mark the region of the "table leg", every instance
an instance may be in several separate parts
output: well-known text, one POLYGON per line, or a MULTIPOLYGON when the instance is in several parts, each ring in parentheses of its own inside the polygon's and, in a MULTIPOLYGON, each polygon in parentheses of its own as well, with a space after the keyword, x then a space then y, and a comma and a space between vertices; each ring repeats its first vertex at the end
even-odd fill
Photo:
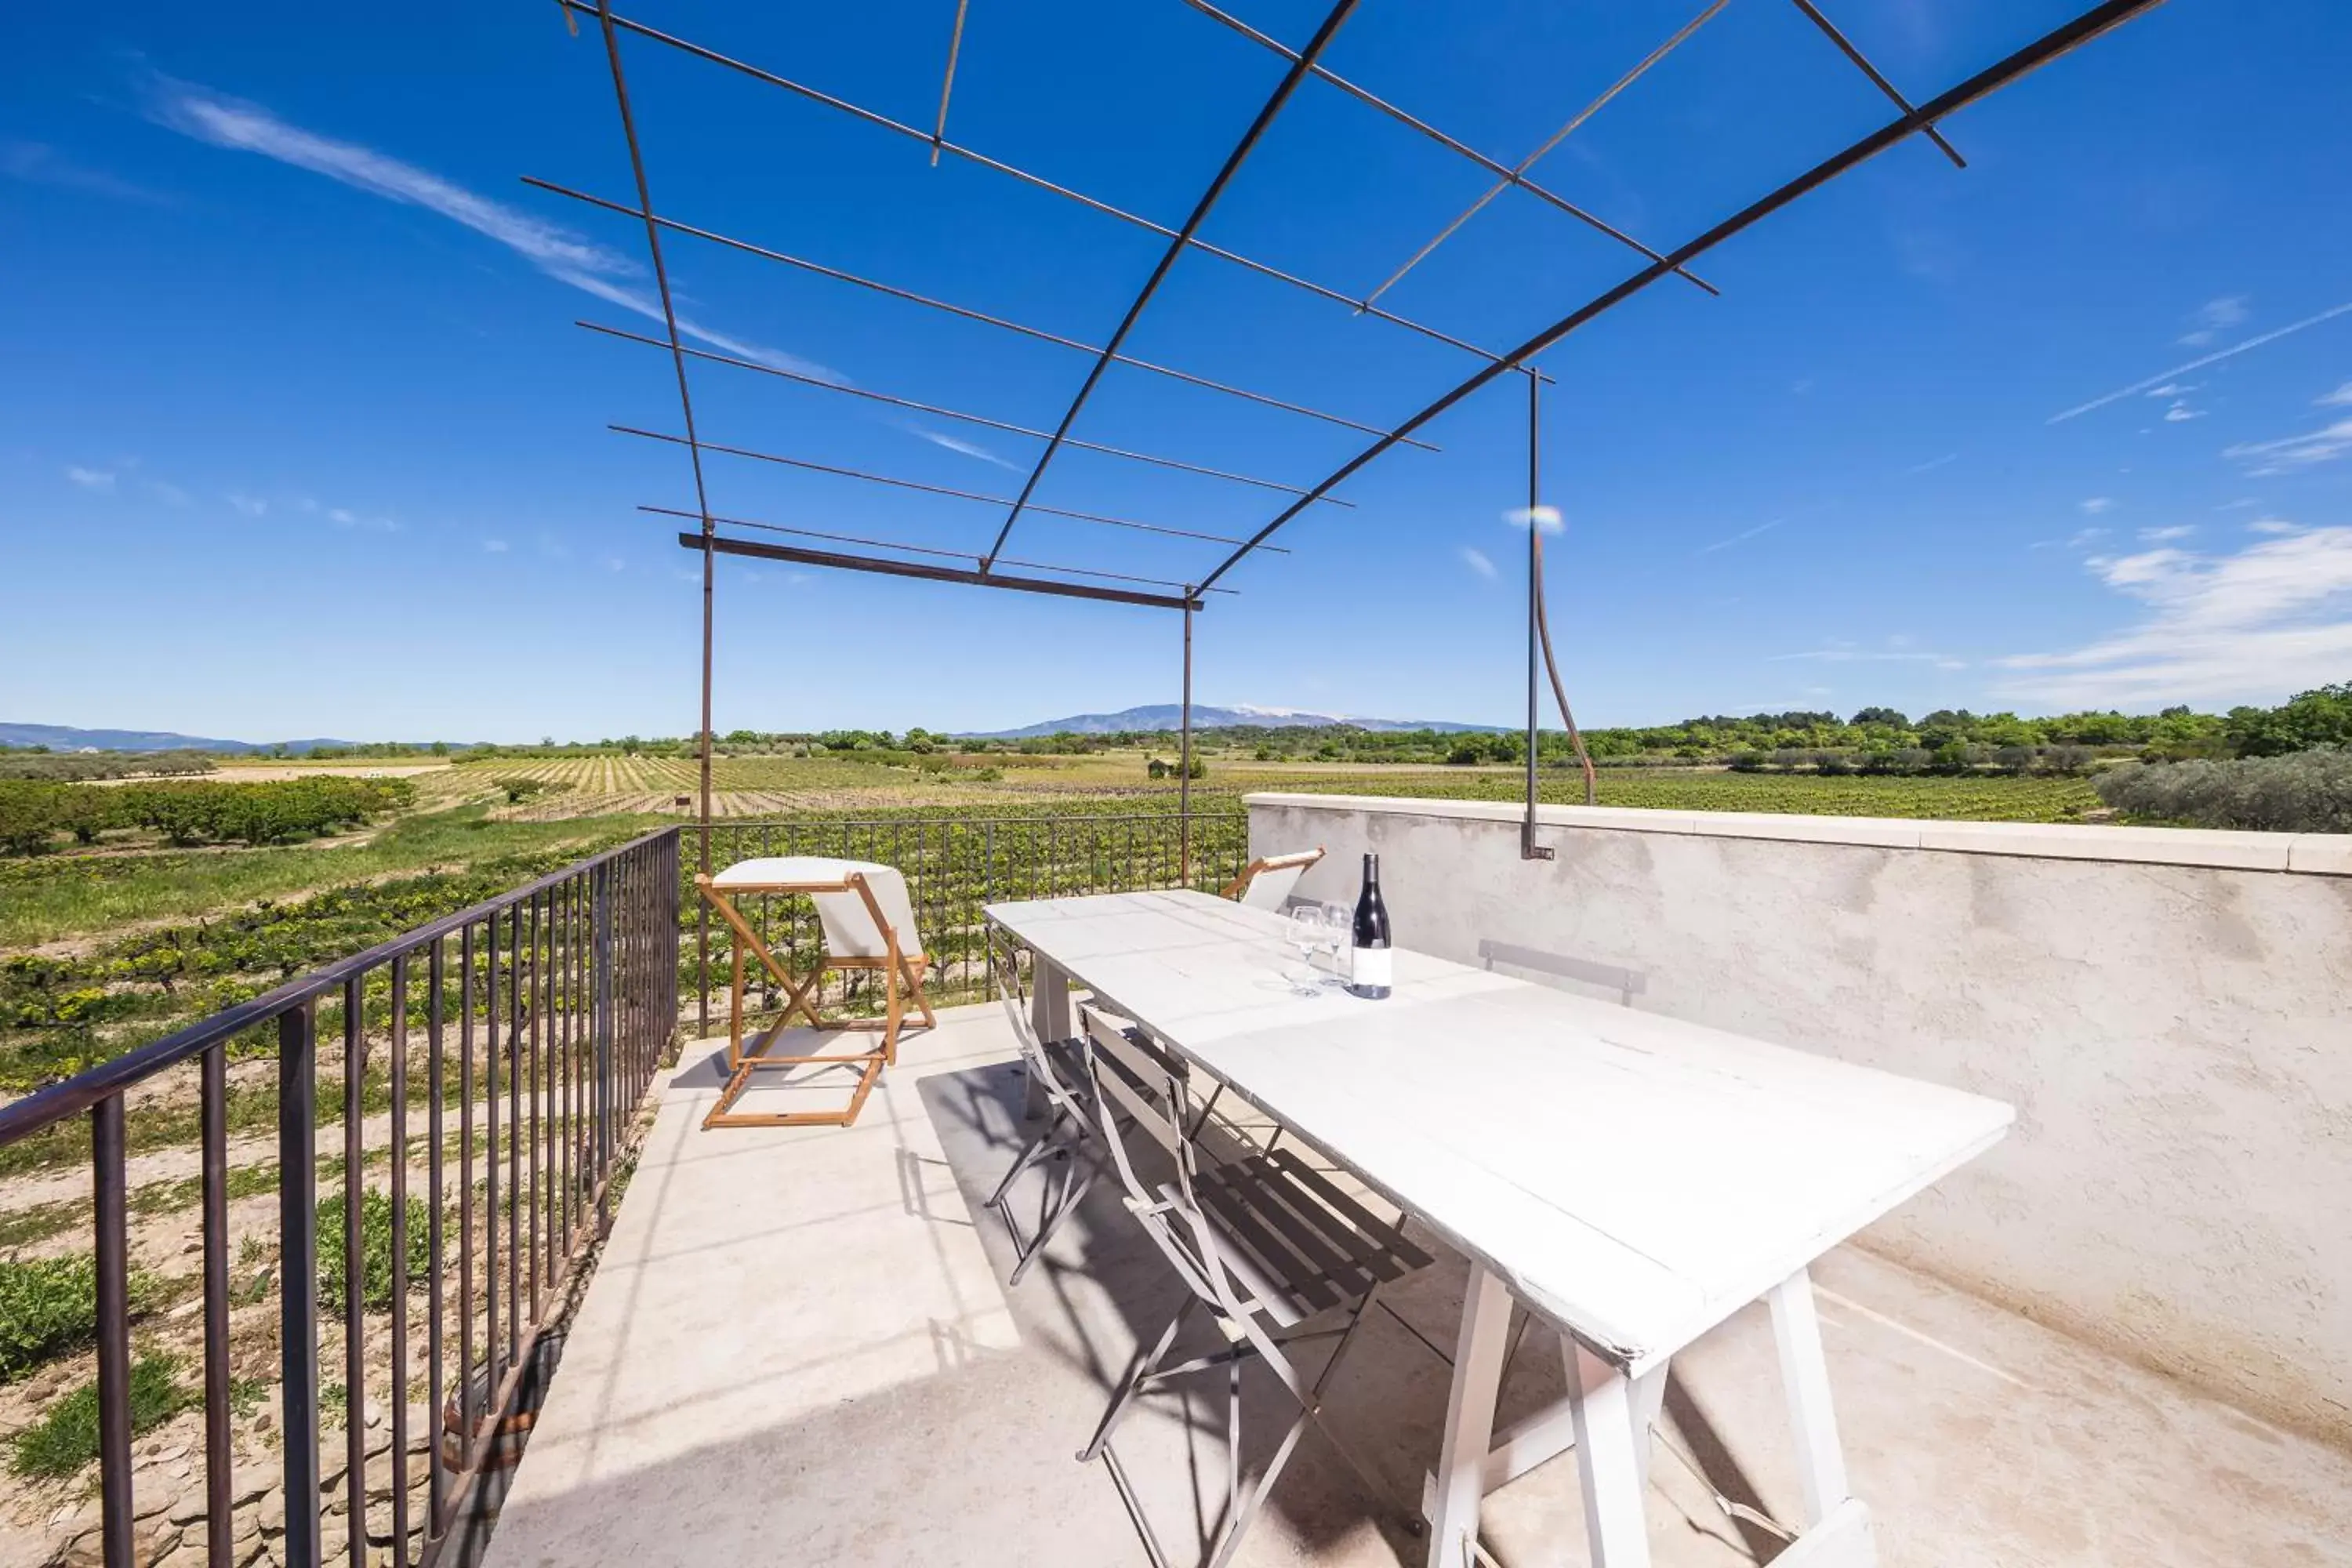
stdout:
POLYGON ((1769 1301, 1784 1384, 1797 1444, 1806 1526, 1821 1524, 1849 1495, 1847 1476, 1835 1423, 1817 1313, 1808 1270, 1801 1269, 1772 1290, 1769 1301))
MULTIPOLYGON (((1646 1391, 1637 1395, 1635 1384, 1612 1367, 1594 1386, 1587 1387, 1578 1363, 1583 1352, 1573 1350, 1569 1358, 1569 1388, 1591 1560, 1593 1568, 1648 1568, 1650 1560, 1646 1532, 1644 1489, 1648 1426, 1642 1420, 1636 1441, 1636 1425, 1646 1391)), ((1662 1391, 1663 1373, 1650 1373, 1662 1391)))
POLYGON ((1488 1449, 1511 1316, 1511 1298, 1500 1279, 1475 1261, 1470 1266, 1456 1349, 1430 1532, 1429 1568, 1472 1568, 1488 1449))
MULTIPOLYGON (((1041 954, 1034 954, 1030 999, 1033 1028, 1041 1043, 1068 1039, 1076 1033, 1068 975, 1041 954)), ((1024 1110, 1024 1120, 1035 1120, 1047 1114, 1050 1108, 1044 1089, 1033 1076, 1028 1082, 1024 1110)))

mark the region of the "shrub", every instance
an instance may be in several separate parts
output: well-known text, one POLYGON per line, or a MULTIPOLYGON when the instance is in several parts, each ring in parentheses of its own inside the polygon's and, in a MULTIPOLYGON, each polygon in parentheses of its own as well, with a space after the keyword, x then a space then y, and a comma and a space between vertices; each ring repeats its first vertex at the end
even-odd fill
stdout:
MULTIPOLYGON (((21 1477, 68 1478, 100 1456, 99 1393, 94 1378, 79 1386, 51 1406, 37 1422, 12 1436, 11 1468, 21 1477)), ((200 1402, 200 1395, 178 1383, 176 1357, 152 1353, 135 1361, 129 1382, 132 1434, 141 1434, 200 1402)))
MULTIPOLYGON (((365 1189, 361 1203, 362 1267, 362 1304, 370 1310, 388 1310, 393 1298, 393 1203, 388 1194, 377 1189, 365 1189)), ((339 1192, 320 1198, 316 1208, 320 1307, 339 1310, 345 1304, 344 1196, 339 1192)), ((431 1267, 427 1204, 414 1198, 407 1201, 405 1228, 408 1277, 412 1289, 424 1287, 431 1267)))
POLYGON ((493 781, 496 786, 503 791, 508 804, 518 804, 546 790, 548 786, 545 781, 526 777, 506 777, 493 781))
POLYGON ((2095 777, 2093 786, 2106 804, 2132 816, 2192 826, 2304 832, 2352 832, 2352 752, 2328 750, 2226 762, 2200 761, 2123 764, 2095 777))

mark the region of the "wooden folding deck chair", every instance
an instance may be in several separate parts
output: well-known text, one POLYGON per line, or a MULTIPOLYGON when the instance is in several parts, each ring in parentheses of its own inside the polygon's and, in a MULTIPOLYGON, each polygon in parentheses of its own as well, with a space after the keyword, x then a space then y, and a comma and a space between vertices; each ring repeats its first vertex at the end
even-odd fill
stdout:
POLYGON ((1255 858, 1222 891, 1222 896, 1252 907, 1280 910, 1307 869, 1322 859, 1325 850, 1320 847, 1311 849, 1255 858))
POLYGON ((734 931, 728 1084, 703 1122, 704 1127, 852 1125, 885 1067, 893 1064, 909 1005, 928 1028, 938 1023, 921 986, 929 964, 913 918, 904 877, 896 868, 873 863, 818 857, 752 858, 696 879, 698 890, 734 931), (860 1071, 846 1107, 837 1110, 762 1113, 733 1111, 731 1108, 758 1071, 828 1065, 856 1066, 860 1071), (736 900, 751 894, 805 895, 813 900, 818 915, 824 952, 805 973, 793 974, 746 920, 736 900), (822 980, 827 970, 881 972, 886 1010, 880 1019, 825 1019, 817 1009, 822 980), (797 1013, 817 1030, 878 1029, 881 1037, 871 1050, 844 1054, 780 1055, 774 1051, 797 1013), (777 1020, 745 1047, 745 995, 748 953, 755 954, 786 995, 777 1020))

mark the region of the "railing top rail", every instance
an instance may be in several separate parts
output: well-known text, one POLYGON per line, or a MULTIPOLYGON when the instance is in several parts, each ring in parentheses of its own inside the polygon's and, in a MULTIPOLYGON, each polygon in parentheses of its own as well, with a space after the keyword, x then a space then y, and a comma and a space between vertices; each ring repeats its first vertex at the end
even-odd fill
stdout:
POLYGON ((312 972, 0 1109, 0 1148, 83 1111, 163 1070, 193 1058, 205 1050, 344 984, 347 981, 647 845, 680 835, 684 828, 673 826, 633 839, 312 972))

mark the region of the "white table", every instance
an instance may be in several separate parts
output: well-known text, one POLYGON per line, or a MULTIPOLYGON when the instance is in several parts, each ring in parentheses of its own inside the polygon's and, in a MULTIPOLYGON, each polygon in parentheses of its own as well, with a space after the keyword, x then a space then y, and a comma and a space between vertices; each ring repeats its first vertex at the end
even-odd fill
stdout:
POLYGON ((986 911, 1036 955, 1039 1025, 1066 1036, 1071 984, 1094 993, 1464 1253, 1471 1262, 1441 1459, 1426 1498, 1432 1568, 1470 1568, 1482 1493, 1572 1446, 1578 1454, 1592 1562, 1609 1568, 1646 1568, 1643 1510, 1650 1431, 1672 1355, 1755 1300, 1769 1302, 1803 1479, 1804 1534, 1775 1561, 1785 1568, 1873 1564, 1867 1510, 1849 1495, 1807 1269, 1815 1258, 2000 1139, 2014 1113, 1990 1100, 1560 992, 1401 949, 1391 999, 1295 995, 1280 974, 1294 963, 1276 915, 1181 890, 1000 903, 986 911), (1498 1436, 1492 1426, 1513 1298, 1565 1336, 1569 1393, 1557 1406, 1498 1436))

